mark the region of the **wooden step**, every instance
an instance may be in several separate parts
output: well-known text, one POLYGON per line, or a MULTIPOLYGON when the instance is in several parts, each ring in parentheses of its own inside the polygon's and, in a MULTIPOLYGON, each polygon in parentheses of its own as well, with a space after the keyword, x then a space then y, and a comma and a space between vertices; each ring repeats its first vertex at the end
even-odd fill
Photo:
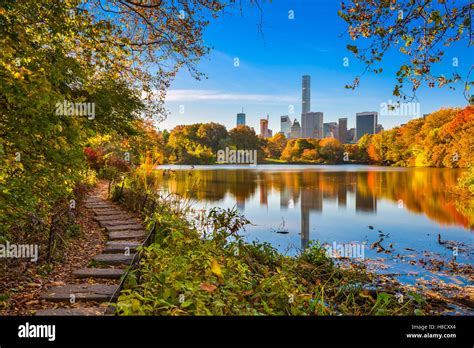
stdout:
POLYGON ((107 307, 91 307, 87 308, 66 308, 44 309, 36 311, 36 316, 98 316, 103 315, 107 313, 107 307))
POLYGON ((118 279, 126 272, 122 269, 102 268, 83 268, 73 272, 73 275, 77 278, 92 278, 113 279, 118 279))
POLYGON ((98 262, 111 265, 130 265, 135 255, 135 254, 126 255, 124 254, 114 254, 110 253, 108 254, 101 254, 94 256, 93 260, 97 262, 98 262))
POLYGON ((104 250, 104 253, 125 253, 127 247, 131 253, 136 251, 136 248, 142 244, 136 241, 110 241, 106 243, 106 246, 104 250))
POLYGON ((109 239, 112 240, 125 240, 144 239, 145 237, 145 231, 141 231, 137 230, 139 231, 123 231, 109 232, 109 239))
POLYGON ((141 225, 140 224, 131 222, 130 224, 115 225, 111 226, 105 226, 105 228, 108 232, 121 231, 134 231, 139 230, 144 231, 144 227, 141 225))
POLYGON ((118 288, 118 285, 92 284, 71 284, 62 286, 52 287, 39 297, 45 300, 57 302, 71 302, 73 298, 76 301, 93 301, 104 302, 115 299, 118 295, 118 291, 115 293, 118 288))

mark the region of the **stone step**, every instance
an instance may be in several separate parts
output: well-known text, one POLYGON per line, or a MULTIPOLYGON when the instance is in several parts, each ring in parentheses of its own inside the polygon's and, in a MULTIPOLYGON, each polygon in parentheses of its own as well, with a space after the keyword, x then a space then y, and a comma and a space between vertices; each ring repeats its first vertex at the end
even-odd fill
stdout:
POLYGON ((115 204, 110 201, 104 200, 98 200, 94 201, 89 201, 83 202, 88 205, 99 206, 105 205, 109 206, 115 204))
POLYGON ((108 232, 121 231, 134 231, 139 230, 144 231, 144 227, 141 225, 137 223, 130 222, 129 224, 125 224, 109 226, 105 226, 105 228, 108 232))
POLYGON ((128 214, 122 213, 118 213, 120 214, 102 215, 97 215, 93 217, 94 220, 98 222, 103 222, 117 220, 128 220, 133 219, 128 214))
POLYGON ((114 208, 116 207, 112 204, 108 203, 97 203, 93 204, 89 203, 90 204, 85 204, 85 207, 89 209, 103 209, 110 208, 114 208))
POLYGON ((107 203, 111 204, 111 202, 105 201, 102 199, 96 199, 94 200, 84 200, 83 203, 87 205, 95 205, 100 204, 107 203))
POLYGON ((77 301, 91 301, 106 302, 110 300, 114 300, 118 295, 118 291, 115 293, 118 288, 118 285, 92 284, 71 284, 67 285, 52 287, 39 297, 42 299, 57 302, 72 302, 72 300, 77 301))
POLYGON ((137 223, 133 220, 127 219, 115 219, 117 220, 98 221, 101 227, 108 227, 126 225, 132 225, 137 223))
POLYGON ((106 246, 104 250, 104 253, 125 253, 127 247, 131 253, 136 251, 136 248, 142 243, 131 241, 110 241, 106 243, 106 246))
POLYGON ((98 316, 103 315, 107 313, 107 307, 91 307, 87 308, 66 308, 44 309, 36 311, 36 316, 98 316))
POLYGON ((111 265, 130 265, 135 255, 135 254, 126 255, 124 254, 114 254, 110 253, 108 254, 101 254, 94 256, 93 260, 97 262, 98 262, 111 265))
POLYGON ((101 210, 93 209, 94 214, 98 216, 104 215, 116 215, 125 214, 127 213, 117 208, 113 209, 101 210))
POLYGON ((95 211, 99 212, 110 211, 120 211, 120 208, 119 208, 115 206, 111 205, 112 206, 91 207, 89 208, 93 210, 95 213, 95 211))
POLYGON ((73 275, 77 278, 94 278, 113 279, 117 279, 121 277, 123 275, 125 271, 123 269, 101 268, 83 268, 73 272, 73 275))
POLYGON ((85 200, 84 198, 84 203, 91 203, 104 202, 104 199, 100 196, 95 195, 93 196, 88 196, 85 200))
POLYGON ((106 205, 94 205, 90 207, 91 209, 95 210, 99 210, 99 211, 103 210, 114 209, 120 209, 120 207, 118 207, 112 204, 108 204, 106 205))
POLYGON ((137 230, 135 231, 123 231, 109 232, 109 239, 112 240, 125 240, 144 239, 145 237, 145 233, 146 232, 137 230))

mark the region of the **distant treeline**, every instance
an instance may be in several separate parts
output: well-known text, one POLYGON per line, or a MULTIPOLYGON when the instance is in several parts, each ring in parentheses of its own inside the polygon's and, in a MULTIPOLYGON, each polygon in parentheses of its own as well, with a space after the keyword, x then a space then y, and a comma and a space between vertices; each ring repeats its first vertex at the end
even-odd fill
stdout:
POLYGON ((373 135, 366 134, 355 144, 342 144, 334 138, 316 139, 305 138, 297 139, 287 139, 284 135, 279 133, 268 139, 259 138, 253 129, 246 126, 239 126, 228 131, 223 125, 211 122, 177 126, 169 132, 165 130, 154 138, 158 141, 157 152, 152 155, 154 161, 160 163, 193 164, 212 164, 216 162, 217 151, 226 147, 239 150, 258 150, 260 164, 265 159, 269 161, 295 163, 366 163, 399 166, 414 166, 464 168, 474 161, 472 150, 474 146, 474 106, 468 106, 463 109, 442 109, 422 118, 414 119, 401 126, 373 135))

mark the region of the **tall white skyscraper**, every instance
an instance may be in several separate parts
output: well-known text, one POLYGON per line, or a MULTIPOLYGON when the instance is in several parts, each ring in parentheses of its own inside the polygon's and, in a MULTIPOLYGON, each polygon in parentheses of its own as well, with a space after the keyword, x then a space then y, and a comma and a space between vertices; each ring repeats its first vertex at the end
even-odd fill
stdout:
POLYGON ((311 106, 310 97, 311 85, 310 80, 310 76, 305 74, 302 78, 302 114, 304 114, 310 112, 311 106))

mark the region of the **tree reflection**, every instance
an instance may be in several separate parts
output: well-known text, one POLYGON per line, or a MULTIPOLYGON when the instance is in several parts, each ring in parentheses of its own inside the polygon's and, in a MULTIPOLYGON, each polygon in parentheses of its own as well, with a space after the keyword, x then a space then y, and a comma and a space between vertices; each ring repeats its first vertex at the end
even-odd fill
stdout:
POLYGON ((216 203, 229 196, 235 201, 238 208, 244 212, 246 202, 256 196, 261 205, 267 205, 270 192, 279 192, 280 209, 287 209, 292 202, 301 206, 301 219, 302 239, 306 244, 309 239, 309 212, 314 211, 322 212, 324 204, 332 201, 337 203, 339 209, 347 209, 347 205, 354 206, 357 213, 364 214, 375 214, 377 210, 377 203, 382 200, 392 201, 400 207, 415 213, 422 214, 442 225, 459 225, 469 229, 474 229, 474 217, 469 212, 468 202, 449 192, 449 188, 455 186, 462 171, 450 169, 420 168, 399 169, 395 168, 386 169, 374 167, 356 171, 326 171, 307 169, 298 171, 290 169, 277 171, 252 169, 179 170, 171 177, 164 176, 160 185, 165 191, 176 192, 196 200, 216 203))

